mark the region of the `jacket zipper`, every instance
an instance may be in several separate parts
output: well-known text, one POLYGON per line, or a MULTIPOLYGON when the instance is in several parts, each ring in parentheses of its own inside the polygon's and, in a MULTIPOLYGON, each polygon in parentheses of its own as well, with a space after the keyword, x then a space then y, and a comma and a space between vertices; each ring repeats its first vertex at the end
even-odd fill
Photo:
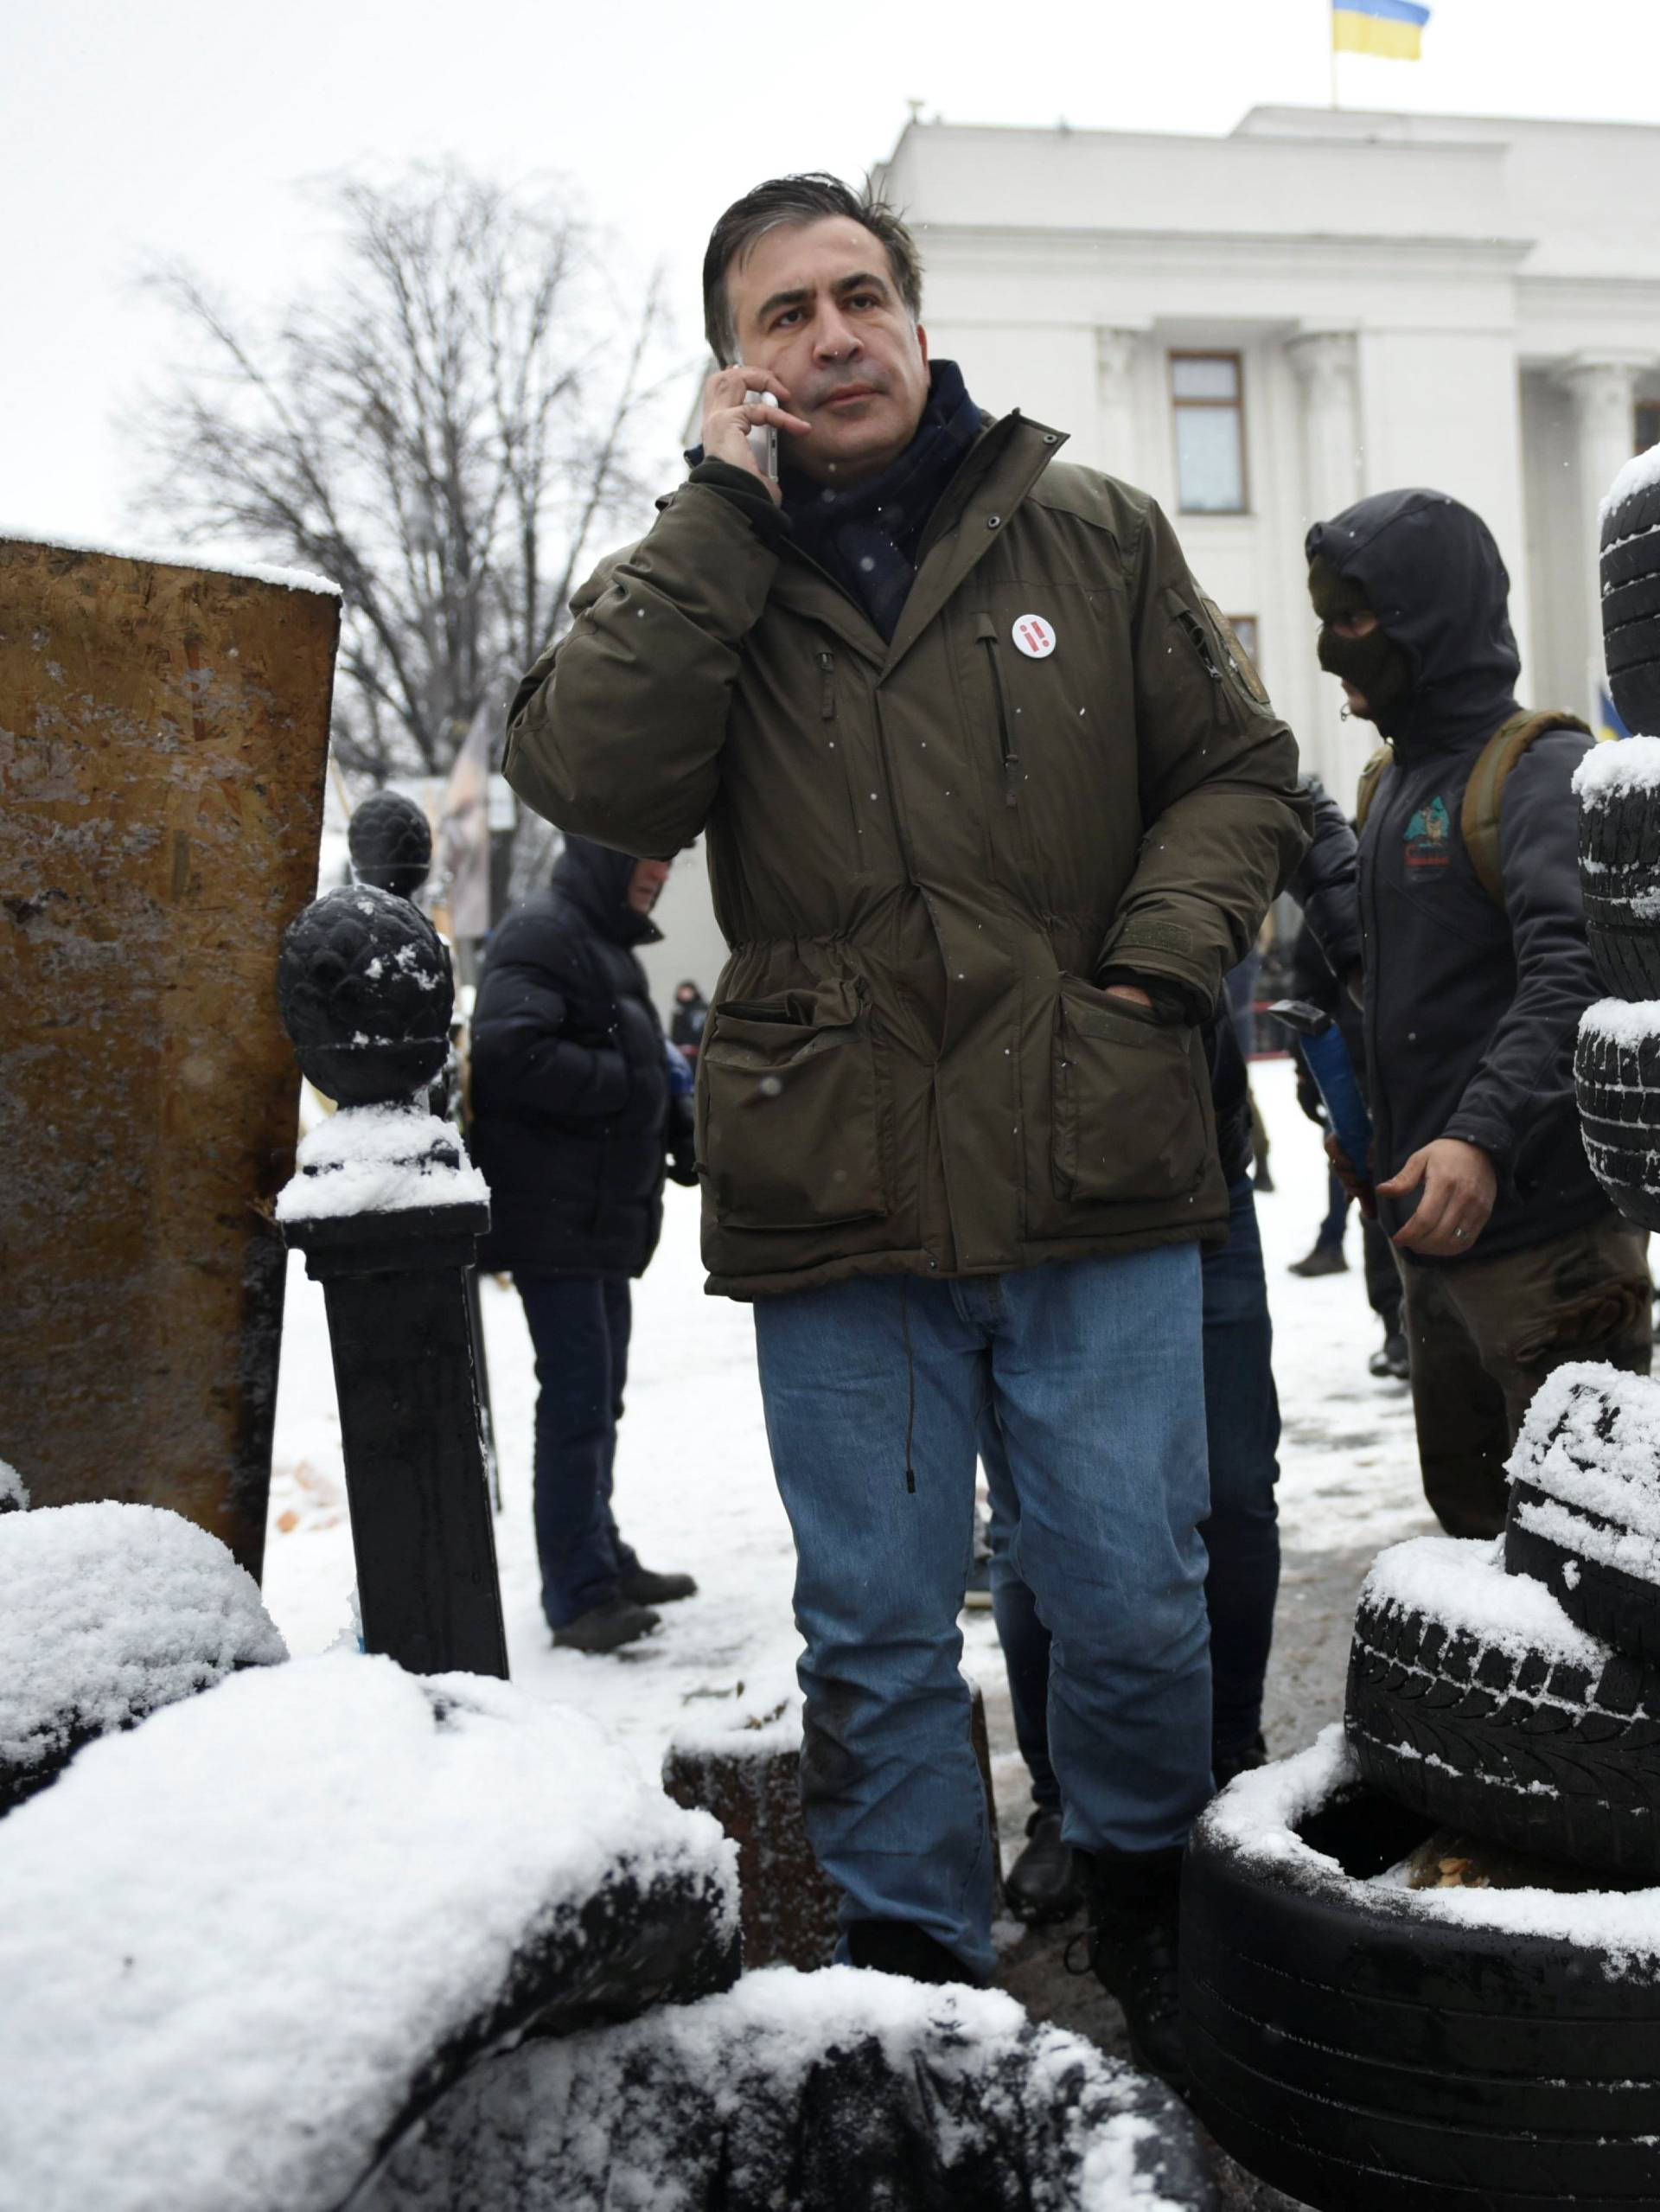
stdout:
POLYGON ((1018 753, 1014 752, 995 628, 989 616, 984 613, 976 617, 976 640, 986 647, 996 704, 1005 803, 1012 809, 1018 805, 1020 767, 1018 753))
POLYGON ((1223 719, 1223 672, 1212 651, 1209 631, 1201 618, 1186 607, 1178 610, 1178 622, 1192 646, 1204 670, 1212 682, 1214 717, 1218 720, 1223 719))
POLYGON ((836 706, 833 678, 834 671, 834 655, 827 649, 821 649, 816 656, 821 676, 821 719, 827 721, 835 719, 836 706))

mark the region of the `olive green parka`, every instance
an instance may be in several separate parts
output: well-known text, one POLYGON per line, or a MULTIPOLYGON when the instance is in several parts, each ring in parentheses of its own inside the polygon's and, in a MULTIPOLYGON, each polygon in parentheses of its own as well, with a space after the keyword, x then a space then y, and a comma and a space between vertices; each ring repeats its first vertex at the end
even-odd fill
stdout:
POLYGON ((574 627, 525 677, 511 719, 506 775, 527 803, 559 826, 638 855, 670 855, 705 831, 716 913, 729 948, 699 1059, 697 1111, 708 1288, 746 1298, 879 1272, 952 1278, 1220 1234, 1228 1212, 1197 1031, 1103 993, 1103 971, 1146 977, 1198 1015, 1244 952, 1307 838, 1294 742, 1189 571, 1158 506, 1112 478, 1055 461, 1061 436, 1014 413, 988 428, 951 481, 927 529, 916 577, 891 644, 832 579, 715 483, 690 481, 667 497, 648 536, 604 563, 573 601, 574 627))

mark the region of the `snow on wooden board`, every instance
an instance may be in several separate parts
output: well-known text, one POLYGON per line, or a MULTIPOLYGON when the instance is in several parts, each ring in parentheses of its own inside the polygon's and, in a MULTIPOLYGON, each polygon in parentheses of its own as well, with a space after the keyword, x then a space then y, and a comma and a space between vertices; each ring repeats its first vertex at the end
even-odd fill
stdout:
POLYGON ((265 583, 280 588, 312 592, 339 598, 343 596, 342 587, 332 579, 316 572, 211 555, 196 547, 157 547, 129 542, 107 542, 78 536, 66 540, 53 533, 0 525, 0 540, 49 547, 70 553, 128 559, 156 566, 199 570, 265 583))
POLYGON ((48 1761, 76 1736, 114 1729, 215 1684, 237 1668, 280 1662, 287 1646, 264 1608, 258 1586, 217 1538, 173 1512, 142 1504, 105 1501, 7 1512, 0 1525, 0 1765, 25 1768, 48 1761))
POLYGON ((413 1678, 386 1659, 339 1654, 252 1671, 86 1749, 54 1785, 0 1823, 0 1889, 14 1904, 0 1919, 0 2212, 322 2212, 340 2202, 406 2104, 414 2079, 460 2027, 493 2004, 526 1938, 574 1913, 616 1875, 688 1876, 722 1898, 728 1926, 736 1927, 735 1854, 709 1816, 681 1811, 587 1717, 475 1676, 413 1678))

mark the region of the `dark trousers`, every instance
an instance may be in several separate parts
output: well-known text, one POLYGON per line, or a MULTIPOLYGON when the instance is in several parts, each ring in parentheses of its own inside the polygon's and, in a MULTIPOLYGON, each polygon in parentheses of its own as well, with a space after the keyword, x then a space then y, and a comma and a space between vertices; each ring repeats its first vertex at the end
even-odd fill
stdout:
MULTIPOLYGON (((1232 1754, 1248 1743, 1258 1731, 1280 1567, 1275 1493, 1280 1416, 1271 1365, 1272 1332, 1252 1186, 1248 1176, 1231 1186, 1229 1243, 1203 1255, 1204 1375, 1210 1492, 1210 1515, 1200 1529, 1210 1557, 1204 1589, 1210 1633, 1213 1744, 1217 1753, 1232 1754)), ((980 1448, 992 1501, 993 1558, 991 1576, 993 1608, 1007 1668, 1017 1742, 1031 1775, 1034 1802, 1044 1811, 1059 1807, 1060 1793, 1047 1749, 1050 1639, 1030 1589, 1012 1568, 1008 1545, 1018 1512, 994 1416, 982 1424, 980 1448)))
POLYGON ((1401 1329, 1401 1286, 1394 1249, 1386 1233, 1376 1222, 1362 1216, 1364 1275, 1368 1301, 1383 1325, 1386 1337, 1395 1334, 1401 1329))
POLYGON ((1496 1536, 1504 1525, 1507 1500, 1505 1467, 1532 1395, 1548 1373, 1569 1360, 1602 1360, 1629 1371, 1648 1373, 1651 1357, 1650 1295, 1645 1234, 1611 1211, 1593 1223, 1526 1249, 1482 1261, 1478 1248, 1470 1259, 1436 1268, 1400 1258, 1414 1409, 1425 1497, 1448 1534, 1466 1538, 1496 1536))
POLYGON ((616 1429, 622 1410, 631 1322, 630 1286, 623 1275, 543 1276, 520 1273, 515 1277, 535 1351, 539 1393, 535 1416, 534 1519, 545 1615, 556 1629, 617 1595, 619 1577, 634 1570, 638 1560, 619 1535, 610 1506, 616 1429))

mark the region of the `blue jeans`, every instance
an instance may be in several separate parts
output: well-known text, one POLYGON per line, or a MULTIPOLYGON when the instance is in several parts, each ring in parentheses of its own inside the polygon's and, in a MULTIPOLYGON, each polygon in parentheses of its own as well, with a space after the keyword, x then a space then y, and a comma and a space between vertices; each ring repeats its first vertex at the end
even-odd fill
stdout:
POLYGON ((975 1460, 981 1419, 996 1415, 1019 1509, 1008 1548, 1053 1634, 1049 1732, 1073 1845, 1140 1851, 1179 1844, 1208 1793, 1210 1724, 1202 1521, 1207 1506, 1198 1253, 1185 1244, 946 1282, 873 1277, 759 1301, 755 1310, 760 1376, 774 1467, 795 1534, 806 1723, 801 1785, 808 1832, 822 1865, 844 1892, 841 1920, 899 1919, 926 1930, 979 1979, 991 1974, 992 1859, 985 1799, 973 1755, 958 1619, 973 1542, 975 1460))
POLYGON ((619 1535, 610 1506, 617 1426, 622 1410, 631 1323, 630 1287, 622 1275, 558 1276, 519 1274, 514 1276, 535 1349, 539 1392, 535 1416, 534 1518, 544 1612, 554 1629, 617 1596, 619 1577, 635 1570, 638 1560, 619 1535))
MULTIPOLYGON (((1248 1175, 1231 1185, 1229 1242, 1204 1253, 1202 1266, 1204 1392, 1211 1507, 1201 1531, 1208 1555, 1205 1596, 1210 1627, 1214 1747, 1220 1755, 1238 1752, 1259 1730, 1280 1569, 1275 1486, 1280 1418, 1271 1363, 1272 1333, 1252 1186, 1248 1175)), ((1015 1555, 1021 1502, 998 1423, 990 1416, 981 1425, 980 1450, 992 1502, 992 1602, 1007 1669, 1018 1744, 1031 1776, 1033 1801, 1043 1811, 1058 1808, 1063 1799, 1049 1748, 1050 1638, 1015 1555)))

